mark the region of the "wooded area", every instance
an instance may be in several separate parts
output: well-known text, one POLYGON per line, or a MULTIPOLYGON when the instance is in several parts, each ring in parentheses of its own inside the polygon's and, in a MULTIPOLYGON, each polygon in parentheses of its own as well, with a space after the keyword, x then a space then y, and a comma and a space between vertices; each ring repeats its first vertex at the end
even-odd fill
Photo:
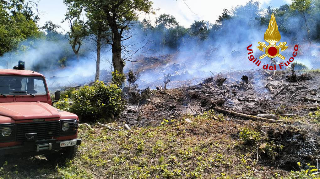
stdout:
MULTIPOLYGON (((124 56, 124 51, 126 48, 122 41, 130 39, 134 35, 133 31, 140 30, 143 34, 152 36, 152 46, 155 50, 160 52, 168 49, 174 52, 190 42, 214 41, 225 33, 235 19, 244 18, 252 18, 252 24, 247 24, 249 32, 251 28, 266 27, 272 13, 275 14, 281 34, 290 38, 294 43, 303 42, 320 42, 320 1, 316 0, 294 0, 291 5, 284 5, 278 8, 259 9, 259 2, 249 1, 245 6, 238 6, 233 9, 225 9, 215 22, 202 21, 196 21, 189 27, 181 26, 174 16, 167 14, 162 14, 158 16, 154 24, 146 19, 139 21, 137 16, 142 13, 153 13, 152 5, 152 1, 148 0, 132 0, 106 1, 96 0, 92 1, 82 0, 65 0, 64 2, 69 8, 64 20, 70 23, 70 28, 66 34, 58 32, 59 26, 49 21, 42 28, 37 25, 39 18, 36 12, 37 8, 36 3, 32 1, 20 0, 1 0, 0 13, 1 13, 0 26, 1 43, 0 56, 3 56, 7 52, 26 50, 34 45, 33 41, 36 39, 42 39, 48 41, 56 41, 69 40, 69 47, 63 46, 65 53, 52 62, 54 64, 58 66, 66 66, 68 61, 75 58, 79 59, 90 51, 95 51, 96 55, 96 71, 95 80, 99 80, 100 74, 100 57, 101 49, 112 48, 112 60, 113 70, 123 75, 123 70, 127 60, 124 56), (93 42, 95 49, 82 48, 84 44, 93 42), (28 39, 28 43, 23 42, 28 39), (295 29, 299 26, 299 30, 295 29)), ((34 71, 42 67, 41 64, 33 64, 34 71)), ((132 50, 131 55, 136 53, 132 50)))

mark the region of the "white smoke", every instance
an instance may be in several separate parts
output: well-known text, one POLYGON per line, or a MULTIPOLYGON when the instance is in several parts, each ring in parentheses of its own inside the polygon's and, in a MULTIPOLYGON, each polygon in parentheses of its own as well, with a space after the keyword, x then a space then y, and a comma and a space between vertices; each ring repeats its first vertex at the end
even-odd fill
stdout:
MULTIPOLYGON (((154 88, 163 84, 164 76, 170 75, 171 81, 168 85, 169 88, 175 87, 184 84, 195 84, 206 78, 218 73, 232 71, 255 70, 262 69, 263 64, 270 64, 270 59, 264 58, 260 66, 254 64, 248 60, 248 54, 247 47, 252 44, 253 55, 257 58, 264 53, 257 49, 258 42, 264 42, 264 34, 268 26, 266 25, 261 25, 260 16, 266 12, 253 2, 249 2, 246 6, 238 6, 233 12, 233 17, 229 20, 223 21, 222 25, 218 26, 211 30, 207 39, 202 41, 195 37, 191 37, 187 35, 178 42, 178 48, 174 49, 166 48, 161 45, 165 35, 163 32, 154 30, 145 30, 138 26, 133 27, 125 36, 133 36, 128 40, 124 41, 123 57, 126 61, 125 72, 131 69, 140 73, 139 78, 137 82, 140 88, 144 88, 149 87, 154 88)), ((3 57, 0 57, 0 68, 12 68, 19 60, 26 61, 26 68, 38 71, 46 76, 50 88, 60 88, 87 84, 94 81, 96 56, 94 41, 88 39, 84 42, 78 60, 75 56, 66 37, 61 37, 55 40, 30 39, 20 44, 19 49, 13 52, 6 53, 3 57), (65 65, 67 67, 62 67, 58 62, 67 57, 65 65)), ((282 36, 281 42, 287 42, 289 47, 287 50, 280 53, 288 59, 292 56, 293 48, 295 44, 299 44, 299 51, 295 61, 303 64, 310 68, 319 68, 320 66, 317 59, 320 45, 313 43, 310 44, 307 37, 316 33, 316 29, 315 25, 311 23, 307 24, 310 29, 310 35, 305 30, 301 30, 301 26, 304 22, 302 15, 296 12, 293 16, 287 17, 276 17, 280 32, 282 36), (283 27, 286 27, 286 32, 283 32, 283 27)), ((101 80, 108 81, 112 71, 110 46, 106 46, 102 48, 101 59, 101 80)))

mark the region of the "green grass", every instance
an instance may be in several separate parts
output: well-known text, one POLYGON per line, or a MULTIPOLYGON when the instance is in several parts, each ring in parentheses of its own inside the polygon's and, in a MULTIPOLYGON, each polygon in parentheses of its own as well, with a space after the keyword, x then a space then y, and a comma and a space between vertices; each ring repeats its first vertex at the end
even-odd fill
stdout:
MULTIPOLYGON (((193 123, 186 122, 184 119, 168 120, 164 119, 160 126, 139 128, 133 126, 131 131, 125 130, 120 123, 110 123, 109 125, 118 130, 110 130, 99 125, 93 126, 91 130, 85 125, 81 125, 79 129, 79 135, 83 142, 79 148, 79 152, 76 158, 63 166, 48 163, 44 157, 33 157, 20 160, 16 159, 12 159, 0 169, 0 174, 1 178, 114 178, 247 178, 252 177, 257 178, 261 178, 265 177, 270 178, 293 178, 296 176, 309 176, 311 170, 292 173, 266 166, 259 163, 256 159, 256 149, 247 148, 241 151, 238 147, 243 145, 243 141, 239 138, 239 133, 245 129, 256 124, 252 121, 240 121, 228 120, 221 115, 218 117, 213 117, 213 112, 207 112, 201 115, 195 117, 187 116, 193 123)), ((253 137, 250 134, 256 134, 249 131, 247 138, 253 137)), ((269 125, 265 123, 262 125, 269 125)))

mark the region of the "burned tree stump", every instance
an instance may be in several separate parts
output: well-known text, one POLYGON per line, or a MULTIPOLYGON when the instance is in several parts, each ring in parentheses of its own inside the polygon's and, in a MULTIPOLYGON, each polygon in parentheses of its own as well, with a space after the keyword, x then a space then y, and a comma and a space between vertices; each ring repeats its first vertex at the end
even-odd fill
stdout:
POLYGON ((164 90, 168 89, 167 88, 167 84, 171 81, 171 75, 170 74, 166 74, 164 77, 164 81, 163 79, 164 85, 164 90))
POLYGON ((291 82, 297 82, 298 80, 297 81, 297 76, 296 76, 294 68, 295 68, 295 64, 293 64, 295 63, 291 64, 291 76, 288 76, 288 81, 291 82))
POLYGON ((219 77, 216 81, 217 86, 222 86, 223 84, 226 80, 226 78, 219 77))
POLYGON ((244 83, 248 84, 249 79, 248 76, 244 75, 243 74, 242 78, 241 78, 244 83))

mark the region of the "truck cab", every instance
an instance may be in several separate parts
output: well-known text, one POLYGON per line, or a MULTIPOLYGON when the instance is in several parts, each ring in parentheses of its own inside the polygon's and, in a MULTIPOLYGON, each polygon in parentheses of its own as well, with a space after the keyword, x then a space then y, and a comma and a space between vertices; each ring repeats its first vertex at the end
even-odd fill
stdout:
POLYGON ((59 110, 52 106, 52 103, 45 78, 42 74, 28 70, 24 70, 24 63, 22 66, 19 61, 19 67, 15 69, 0 69, 0 158, 9 154, 21 154, 36 155, 45 154, 48 160, 54 160, 60 157, 73 159, 77 150, 77 145, 81 145, 81 140, 77 138, 77 132, 79 120, 77 115, 64 111, 59 110))

